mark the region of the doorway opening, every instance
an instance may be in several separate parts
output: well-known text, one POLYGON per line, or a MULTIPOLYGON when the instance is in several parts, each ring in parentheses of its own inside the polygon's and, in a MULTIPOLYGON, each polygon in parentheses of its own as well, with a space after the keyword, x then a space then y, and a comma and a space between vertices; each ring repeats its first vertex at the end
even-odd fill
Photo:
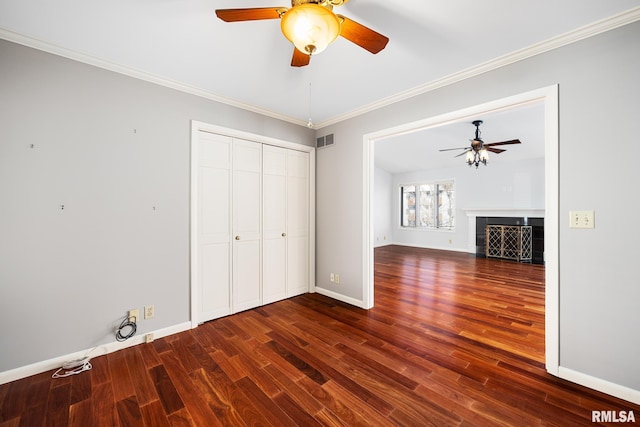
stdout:
POLYGON ((374 304, 374 214, 375 210, 374 201, 375 142, 421 130, 439 127, 467 120, 480 114, 495 113, 535 103, 542 103, 544 107, 544 195, 545 211, 544 225, 545 233, 544 249, 545 267, 545 361, 547 372, 557 376, 559 364, 559 263, 558 252, 559 209, 558 196, 559 192, 558 149, 558 85, 547 87, 436 116, 367 134, 363 138, 363 255, 363 306, 370 309, 374 304))

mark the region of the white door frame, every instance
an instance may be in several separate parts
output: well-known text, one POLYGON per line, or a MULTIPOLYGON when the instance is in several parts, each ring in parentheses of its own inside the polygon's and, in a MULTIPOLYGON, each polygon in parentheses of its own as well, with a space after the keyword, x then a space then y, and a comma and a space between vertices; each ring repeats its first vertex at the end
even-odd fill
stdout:
POLYGON ((198 207, 197 192, 198 151, 196 142, 200 131, 253 141, 265 144, 309 153, 309 292, 315 292, 315 166, 315 147, 300 144, 251 133, 192 120, 191 125, 191 141, 190 196, 190 290, 191 298, 190 311, 191 327, 196 328, 199 323, 197 308, 200 303, 199 299, 197 257, 193 255, 197 253, 197 217, 198 207))
POLYGON ((559 200, 559 125, 558 84, 467 108, 367 134, 363 138, 363 257, 363 308, 371 308, 374 304, 374 255, 373 246, 374 238, 373 221, 374 207, 374 142, 399 135, 463 120, 479 114, 504 110, 536 102, 544 102, 545 143, 545 216, 544 220, 545 234, 544 248, 545 260, 545 346, 546 368, 549 373, 558 376, 559 366, 559 200))

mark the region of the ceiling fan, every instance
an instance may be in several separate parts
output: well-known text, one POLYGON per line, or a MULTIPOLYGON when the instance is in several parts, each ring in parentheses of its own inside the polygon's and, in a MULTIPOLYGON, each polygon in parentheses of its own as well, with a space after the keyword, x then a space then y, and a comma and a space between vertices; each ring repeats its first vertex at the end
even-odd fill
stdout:
POLYGON ((470 166, 475 165, 477 169, 480 163, 486 165, 488 158, 488 151, 498 154, 507 150, 494 147, 498 146, 515 144, 519 144, 522 142, 518 139, 486 144, 481 138, 480 125, 484 122, 481 120, 476 120, 471 123, 476 127, 475 138, 470 140, 472 144, 468 147, 444 149, 438 151, 466 150, 454 157, 458 157, 466 154, 466 161, 470 166))
POLYGON ((339 36, 341 36, 374 54, 384 49, 389 39, 383 35, 342 15, 333 13, 333 7, 342 5, 349 0, 291 0, 291 8, 283 7, 273 7, 234 9, 219 9, 215 11, 217 16, 225 22, 276 19, 281 18, 281 29, 286 38, 295 45, 291 66, 299 67, 309 65, 310 57, 321 52, 339 36))

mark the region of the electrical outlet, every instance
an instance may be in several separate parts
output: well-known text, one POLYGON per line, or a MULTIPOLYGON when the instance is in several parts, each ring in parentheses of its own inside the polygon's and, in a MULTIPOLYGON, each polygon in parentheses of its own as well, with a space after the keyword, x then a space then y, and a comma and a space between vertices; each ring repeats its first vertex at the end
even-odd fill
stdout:
POLYGON ((335 283, 338 284, 340 283, 340 276, 339 274, 335 274, 335 283))
POLYGON ((145 306, 144 317, 145 319, 149 319, 154 317, 154 306, 152 305, 148 305, 150 306, 145 306))
POLYGON ((145 335, 145 343, 149 343, 153 342, 154 338, 154 337, 153 333, 149 333, 145 335))
POLYGON ((140 316, 139 309, 130 309, 128 313, 129 319, 130 321, 134 320, 133 321, 137 322, 140 320, 140 316))
POLYGON ((335 277, 334 273, 330 273, 330 280, 331 282, 335 282, 335 277))

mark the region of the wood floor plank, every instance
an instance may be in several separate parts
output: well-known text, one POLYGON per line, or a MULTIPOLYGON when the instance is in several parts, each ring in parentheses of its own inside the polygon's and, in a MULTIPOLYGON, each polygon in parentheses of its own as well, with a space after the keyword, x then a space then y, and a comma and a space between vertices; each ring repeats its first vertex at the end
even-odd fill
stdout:
POLYGON ((187 402, 187 409, 190 417, 196 425, 215 425, 212 420, 217 420, 217 419, 205 400, 180 362, 176 355, 169 351, 159 354, 163 362, 162 366, 164 367, 179 395, 183 402, 187 402))
POLYGON ((91 383, 93 388, 100 384, 111 382, 111 375, 107 356, 102 356, 95 358, 91 359, 92 369, 86 373, 90 378, 91 383))
POLYGON ((142 425, 142 414, 137 400, 134 395, 116 402, 116 406, 121 424, 122 427, 133 427, 142 425))
POLYGON ((293 421, 294 425, 299 426, 311 427, 314 426, 319 426, 322 424, 305 410, 295 401, 293 397, 286 393, 280 393, 274 397, 273 400, 289 418, 293 421))
POLYGON ((140 405, 144 405, 158 399, 157 391, 142 359, 142 355, 139 346, 131 347, 131 351, 125 352, 125 358, 130 376, 135 392, 137 398, 140 405))
POLYGON ((127 363, 124 352, 115 352, 107 355, 106 357, 109 362, 108 366, 111 374, 112 384, 114 395, 114 399, 117 401, 125 399, 136 394, 134 386, 127 363))
POLYGON ((375 308, 364 310, 316 293, 306 294, 205 323, 194 329, 92 359, 93 370, 66 378, 51 380, 51 371, 0 386, 0 427, 56 425, 61 426, 238 426, 256 425, 389 426, 592 426, 591 411, 632 411, 640 423, 640 406, 548 375, 544 365, 544 266, 476 257, 471 254, 394 246, 375 248, 375 308))
POLYGON ((330 364, 320 359, 310 352, 295 346, 296 345, 277 333, 273 332, 269 334, 280 346, 284 347, 286 351, 290 352, 297 358, 310 367, 314 372, 318 372, 324 382, 322 385, 326 382, 326 378, 330 377, 341 386, 345 388, 383 413, 388 413, 393 410, 392 406, 387 402, 377 395, 368 390, 368 389, 339 371, 332 366, 336 361, 330 364))
POLYGON ((201 369, 190 374, 193 383, 215 416, 211 424, 224 426, 233 425, 241 425, 242 421, 236 409, 233 404, 233 399, 237 386, 227 378, 220 368, 216 370, 207 370, 201 369))
MULTIPOLYGON (((172 427, 198 427, 199 425, 194 421, 189 412, 185 407, 179 411, 175 412, 168 416, 168 421, 172 427)), ((218 426, 218 424, 213 423, 209 423, 208 426, 218 426)))
POLYGON ((91 398, 91 380, 90 376, 86 375, 74 375, 71 379, 71 386, 70 403, 71 405, 91 398))
POLYGON ((311 379, 305 376, 298 380, 297 383, 302 389, 326 408, 315 415, 316 419, 322 419, 324 414, 329 419, 335 419, 338 425, 353 426, 371 426, 371 424, 365 419, 353 408, 349 407, 347 403, 343 402, 311 379), (329 411, 333 415, 329 417, 329 411))
MULTIPOLYGON (((25 411, 26 405, 26 399, 27 393, 34 379, 32 377, 19 381, 14 381, 4 385, 0 386, 0 422, 11 420, 19 417, 25 411)), ((40 399, 47 399, 48 395, 49 387, 47 387, 40 399)))
POLYGON ((170 427, 169 420, 164 411, 162 404, 158 401, 154 401, 140 407, 140 410, 144 426, 153 427, 170 427))
POLYGON ((325 407, 320 403, 310 394, 305 392, 297 383, 297 379, 289 376, 274 365, 269 365, 264 368, 265 370, 273 379, 278 385, 283 394, 285 394, 300 407, 304 409, 307 414, 314 415, 321 411, 325 407))
POLYGON ((278 426, 282 426, 297 427, 296 422, 290 418, 288 414, 283 411, 281 407, 268 396, 249 378, 245 377, 237 382, 240 391, 245 394, 254 407, 268 420, 269 420, 271 425, 278 426))
POLYGON ((111 382, 99 384, 93 389, 91 401, 92 403, 92 408, 91 412, 93 417, 92 421, 90 425, 98 427, 109 427, 119 425, 120 422, 116 407, 111 382))
MULTIPOLYGON (((86 399, 75 403, 70 406, 69 411, 69 421, 68 425, 71 427, 83 427, 91 425, 93 416, 93 412, 92 403, 90 399, 86 399)), ((88 374, 86 377, 88 378, 88 374)))
POLYGON ((185 407, 185 406, 181 398, 163 365, 159 365, 150 369, 149 373, 157 392, 159 399, 162 404, 166 414, 169 415, 185 407))
POLYGON ((51 387, 49 393, 47 405, 47 410, 44 425, 46 427, 54 427, 68 424, 69 416, 69 410, 71 394, 71 386, 70 382, 58 387, 51 387))
MULTIPOLYGON (((46 401, 43 401, 43 396, 47 395, 51 387, 51 383, 53 380, 48 372, 44 378, 38 378, 34 376, 34 380, 29 385, 26 398, 24 403, 25 409, 29 409, 37 407, 41 408, 44 406, 46 411, 46 401)), ((90 379, 85 380, 90 382, 90 379)))

